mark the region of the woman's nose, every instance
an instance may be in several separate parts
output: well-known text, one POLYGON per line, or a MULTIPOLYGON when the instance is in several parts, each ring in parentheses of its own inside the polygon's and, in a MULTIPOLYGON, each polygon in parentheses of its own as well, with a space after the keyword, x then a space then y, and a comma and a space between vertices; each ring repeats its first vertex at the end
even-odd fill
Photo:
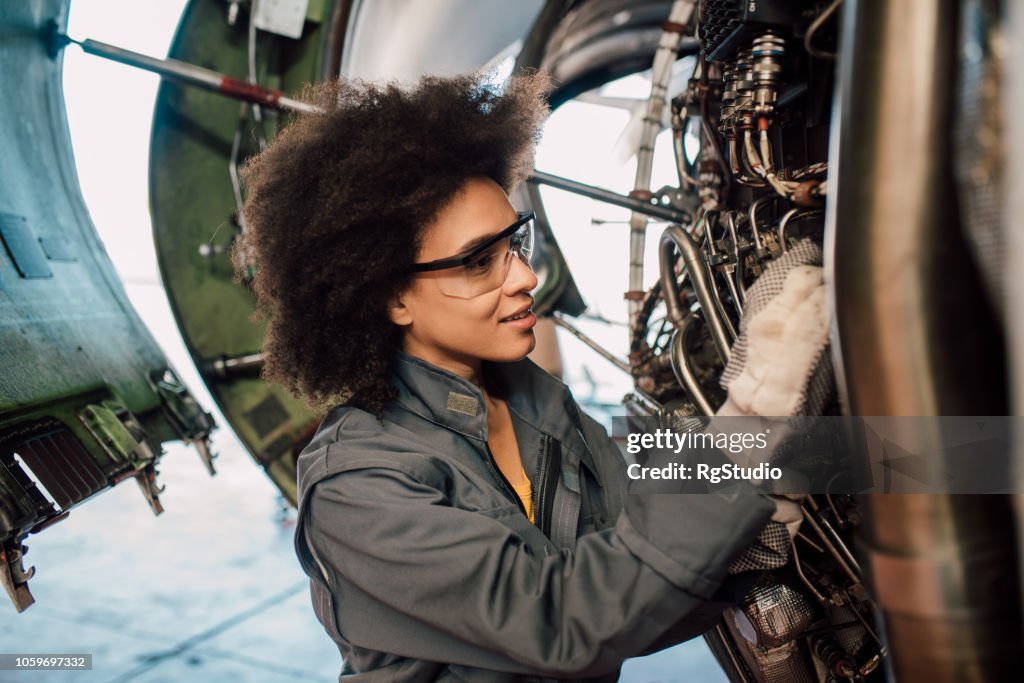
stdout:
POLYGON ((531 267, 520 258, 513 257, 510 269, 505 285, 505 290, 508 294, 513 295, 523 292, 530 292, 538 285, 538 279, 531 267))

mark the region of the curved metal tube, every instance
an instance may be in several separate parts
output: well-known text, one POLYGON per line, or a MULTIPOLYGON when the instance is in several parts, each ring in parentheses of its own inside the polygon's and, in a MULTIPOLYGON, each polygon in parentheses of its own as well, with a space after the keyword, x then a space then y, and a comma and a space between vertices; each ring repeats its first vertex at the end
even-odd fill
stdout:
POLYGON ((761 240, 760 233, 756 217, 757 212, 763 203, 770 201, 777 201, 778 195, 766 195, 759 198, 752 203, 748 212, 748 217, 755 240, 755 246, 758 250, 764 247, 761 240))
POLYGON ((821 211, 817 209, 810 209, 806 210, 798 208, 792 208, 785 214, 780 221, 778 228, 778 234, 782 252, 785 253, 787 250, 785 239, 785 234, 786 228, 794 219, 798 221, 814 215, 821 215, 821 211))
POLYGON ((705 416, 713 416, 714 412, 688 362, 685 351, 684 344, 685 336, 696 317, 690 314, 683 322, 679 329, 674 333, 671 344, 671 363, 673 371, 677 379, 700 409, 705 416))
POLYGON ((672 125, 672 131, 673 151, 676 163, 676 170, 680 188, 692 187, 699 188, 701 184, 686 172, 686 157, 683 138, 685 134, 688 117, 686 104, 677 109, 673 102, 672 125))
POLYGON ((792 208, 781 218, 779 225, 779 240, 782 253, 787 253, 787 246, 785 238, 785 232, 787 224, 795 214, 799 212, 799 208, 792 208))
POLYGON ((679 303, 679 290, 674 273, 674 258, 673 249, 677 248, 682 256, 690 279, 702 308, 717 352, 723 363, 727 363, 730 355, 730 346, 723 323, 715 304, 708 275, 701 260, 698 246, 692 237, 679 225, 670 225, 662 234, 659 246, 659 253, 663 294, 670 318, 677 326, 682 323, 682 312, 679 303), (679 317, 673 318, 673 313, 679 317))
POLYGON ((790 547, 793 560, 793 565, 798 575, 802 581, 820 603, 824 605, 829 604, 828 600, 814 585, 806 576, 803 571, 801 562, 796 548, 795 539, 790 538, 790 547))
POLYGON ((670 240, 667 244, 664 235, 659 245, 659 276, 668 318, 677 329, 681 326, 686 316, 680 303, 680 285, 675 272, 675 256, 673 244, 670 240))

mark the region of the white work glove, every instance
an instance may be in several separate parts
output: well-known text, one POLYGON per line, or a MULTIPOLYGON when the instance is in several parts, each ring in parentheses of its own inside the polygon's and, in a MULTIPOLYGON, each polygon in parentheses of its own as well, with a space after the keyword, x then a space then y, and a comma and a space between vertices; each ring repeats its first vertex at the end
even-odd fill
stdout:
MULTIPOLYGON (((716 414, 716 418, 765 416, 774 418, 821 414, 835 384, 827 348, 829 323, 820 250, 811 240, 804 240, 792 247, 778 259, 768 265, 764 273, 750 288, 740 334, 731 351, 731 357, 722 378, 722 386, 728 390, 728 398, 716 414)), ((790 543, 798 532, 803 517, 801 502, 806 494, 770 495, 776 507, 770 521, 754 543, 730 567, 730 573, 779 567, 788 561, 790 543)), ((751 449, 739 454, 727 452, 727 456, 743 466, 756 465, 771 457, 775 447, 794 433, 795 427, 774 423, 767 449, 751 449)), ((716 430, 714 418, 708 429, 716 430)))

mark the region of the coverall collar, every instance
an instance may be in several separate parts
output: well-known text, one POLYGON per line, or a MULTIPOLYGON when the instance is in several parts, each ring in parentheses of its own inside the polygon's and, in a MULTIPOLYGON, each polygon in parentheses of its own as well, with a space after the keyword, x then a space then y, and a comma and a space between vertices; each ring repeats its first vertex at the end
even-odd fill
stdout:
MULTIPOLYGON (((475 384, 457 375, 399 350, 396 356, 394 367, 399 402, 407 409, 437 424, 482 442, 487 440, 487 408, 482 392, 475 384)), ((505 398, 514 419, 518 417, 541 431, 549 434, 576 453, 591 469, 595 469, 581 432, 581 419, 567 386, 527 358, 509 363, 485 363, 486 371, 494 373, 509 389, 505 398)))
POLYGON ((398 351, 393 368, 397 380, 396 384, 399 391, 398 401, 406 408, 439 425, 481 441, 487 441, 486 404, 482 393, 477 386, 464 378, 402 351, 398 351))

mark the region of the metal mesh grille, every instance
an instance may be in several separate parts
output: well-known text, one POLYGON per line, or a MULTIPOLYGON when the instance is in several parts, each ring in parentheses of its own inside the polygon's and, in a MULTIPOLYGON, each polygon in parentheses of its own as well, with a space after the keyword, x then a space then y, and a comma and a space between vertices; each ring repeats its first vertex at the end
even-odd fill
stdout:
POLYGON ((737 0, 705 0, 701 3, 700 22, 701 36, 706 54, 712 54, 733 32, 739 24, 740 15, 737 0))

